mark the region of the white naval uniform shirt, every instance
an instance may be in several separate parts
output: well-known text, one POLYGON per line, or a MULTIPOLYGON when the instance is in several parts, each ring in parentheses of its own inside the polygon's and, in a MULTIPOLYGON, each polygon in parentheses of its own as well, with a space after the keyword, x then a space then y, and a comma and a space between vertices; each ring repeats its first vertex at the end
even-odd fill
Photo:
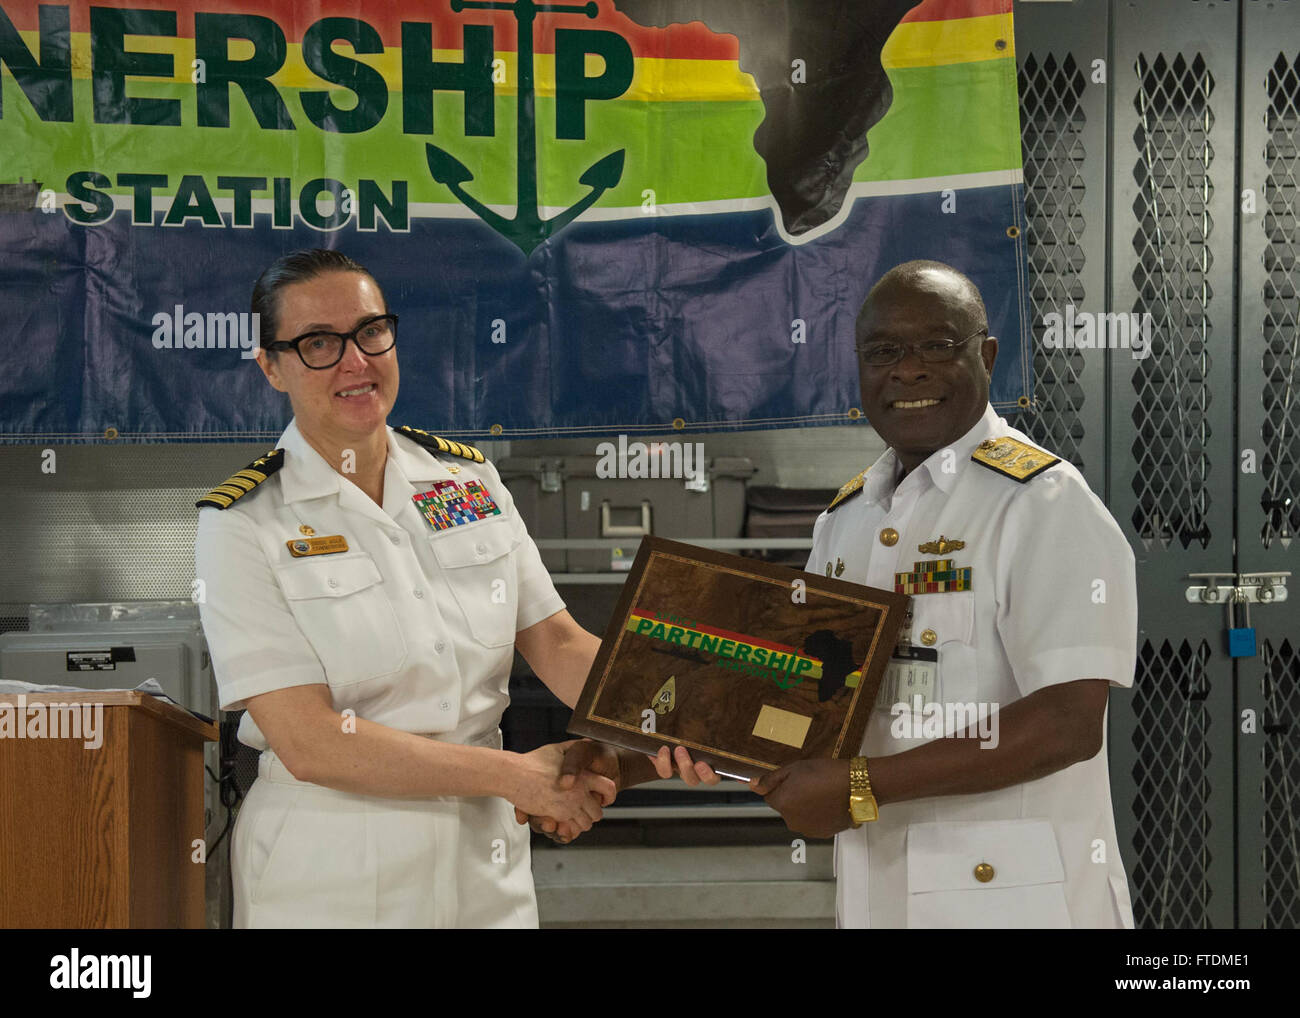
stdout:
MULTIPOLYGON (((493 733, 507 704, 515 634, 565 607, 493 465, 433 453, 389 428, 382 509, 312 449, 292 421, 277 444, 286 451, 282 468, 225 510, 201 509, 196 544, 196 576, 205 586, 201 612, 223 710, 241 709, 248 698, 280 688, 321 682, 329 685, 334 709, 406 732, 433 734, 456 743, 471 743, 493 733), (434 531, 412 499, 445 480, 482 482, 501 514, 434 531), (304 524, 318 537, 341 535, 347 540, 346 552, 294 558, 285 542, 301 538, 304 524)), ((248 713, 240 726, 239 740, 262 751, 269 746, 248 713)))
MULTIPOLYGON (((978 423, 948 449, 939 450, 899 481, 900 466, 891 448, 866 473, 862 492, 817 520, 808 570, 820 574, 844 562, 840 579, 893 590, 896 573, 912 571, 919 560, 953 559, 953 568, 972 568, 970 591, 913 595, 911 643, 932 629, 939 673, 933 701, 1005 706, 1047 686, 1087 678, 1106 678, 1115 686, 1131 686, 1136 662, 1137 615, 1134 558, 1123 533, 1074 467, 1064 461, 1022 484, 970 460, 982 440, 1007 435, 1031 444, 1025 435, 1009 427, 989 406, 978 423), (964 541, 964 549, 943 554, 921 553, 917 545, 941 538, 964 541), (879 537, 889 527, 900 535, 891 547, 879 537)), ((1133 927, 1132 911, 1114 826, 1105 744, 1098 755, 1038 780, 987 793, 927 798, 881 806, 879 819, 836 836, 837 914, 842 927, 1133 927), (973 874, 980 862, 993 867, 994 879, 980 883, 973 874)), ((875 708, 860 752, 869 758, 901 752, 924 743, 915 727, 901 725, 911 716, 875 708)))

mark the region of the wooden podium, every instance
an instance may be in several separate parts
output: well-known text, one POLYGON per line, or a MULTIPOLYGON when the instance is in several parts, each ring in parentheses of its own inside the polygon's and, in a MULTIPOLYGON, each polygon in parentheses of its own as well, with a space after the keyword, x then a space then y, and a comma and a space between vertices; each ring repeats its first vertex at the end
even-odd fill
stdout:
POLYGON ((0 696, 0 928, 202 928, 205 924, 205 866, 198 842, 204 837, 204 742, 218 739, 218 729, 170 703, 141 692, 88 691, 0 696), (97 737, 87 740, 85 722, 99 714, 97 737), (72 705, 63 712, 49 705, 72 705))

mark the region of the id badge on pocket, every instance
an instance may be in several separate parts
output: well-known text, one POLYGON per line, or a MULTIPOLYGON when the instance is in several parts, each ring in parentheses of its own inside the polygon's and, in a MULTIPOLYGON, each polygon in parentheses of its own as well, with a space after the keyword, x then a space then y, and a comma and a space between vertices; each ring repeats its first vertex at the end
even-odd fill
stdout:
POLYGON ((875 706, 887 709, 898 703, 912 704, 918 695, 923 704, 936 702, 938 690, 938 652, 934 648, 905 646, 899 646, 887 665, 882 677, 875 706))

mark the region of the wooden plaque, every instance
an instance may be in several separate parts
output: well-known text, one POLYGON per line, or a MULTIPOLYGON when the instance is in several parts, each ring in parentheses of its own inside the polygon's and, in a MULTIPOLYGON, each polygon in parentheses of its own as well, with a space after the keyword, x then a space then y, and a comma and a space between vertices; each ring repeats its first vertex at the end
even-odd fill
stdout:
POLYGON ((571 733, 653 755, 663 745, 682 745, 720 773, 748 779, 802 758, 848 758, 857 755, 882 674, 895 645, 909 597, 655 537, 645 537, 568 728, 571 733))

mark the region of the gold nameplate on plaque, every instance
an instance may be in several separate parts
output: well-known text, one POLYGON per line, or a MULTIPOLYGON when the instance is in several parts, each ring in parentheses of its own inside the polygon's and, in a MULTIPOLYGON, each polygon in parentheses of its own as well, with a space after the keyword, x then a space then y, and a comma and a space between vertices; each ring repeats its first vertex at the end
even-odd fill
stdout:
POLYGON ((293 557, 302 557, 345 552, 349 549, 346 540, 342 535, 329 536, 306 539, 297 539, 286 541, 286 545, 293 557))
POLYGON ((759 737, 797 748, 802 748, 812 721, 811 717, 801 715, 769 705, 764 705, 760 711, 752 734, 759 737))

